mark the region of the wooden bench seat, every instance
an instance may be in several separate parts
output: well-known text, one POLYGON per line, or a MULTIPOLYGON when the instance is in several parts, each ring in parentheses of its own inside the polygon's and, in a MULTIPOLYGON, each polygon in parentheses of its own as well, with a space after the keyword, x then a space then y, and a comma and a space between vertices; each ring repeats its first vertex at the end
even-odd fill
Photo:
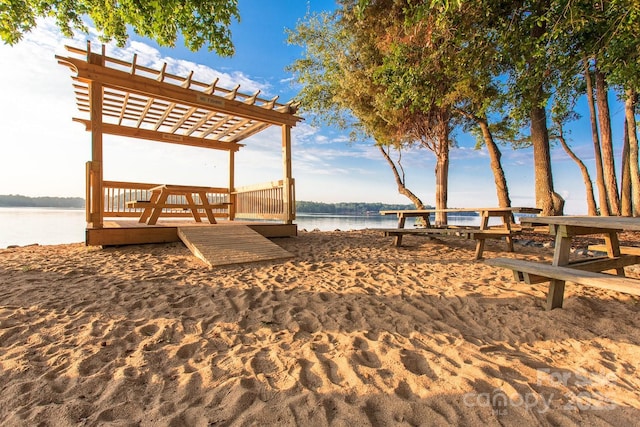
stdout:
POLYGON ((438 235, 452 237, 459 237, 474 240, 476 240, 476 248, 475 259, 482 259, 484 247, 484 240, 489 239, 496 239, 509 238, 520 231, 512 231, 505 229, 491 229, 481 230, 476 228, 454 227, 449 227, 439 228, 421 228, 407 229, 403 228, 387 229, 379 229, 387 237, 391 236, 395 237, 394 246, 401 246, 402 236, 407 235, 416 235, 431 236, 438 235))
POLYGON ((385 235, 386 236, 409 235, 441 235, 459 237, 463 237, 471 239, 476 239, 493 238, 498 239, 516 234, 519 232, 513 231, 493 229, 485 230, 474 229, 454 228, 417 228, 415 229, 382 229, 385 235))
POLYGON ((151 202, 144 200, 140 200, 138 201, 129 201, 125 202, 125 205, 129 208, 146 208, 151 206, 151 202))
POLYGON ((564 288, 564 283, 554 281, 567 281, 578 284, 640 296, 640 280, 598 272, 583 270, 578 266, 555 266, 538 262, 505 258, 495 258, 484 261, 488 265, 505 268, 512 270, 516 281, 523 281, 528 284, 539 283, 543 281, 551 281, 547 302, 547 310, 562 307, 562 303, 564 288))
MULTIPOLYGON (((620 246, 620 253, 622 254, 635 255, 640 256, 640 247, 624 246, 620 246)), ((600 252, 607 253, 607 246, 603 244, 598 245, 588 245, 588 249, 592 251, 596 251, 600 252)))
MULTIPOLYGON (((154 206, 170 209, 187 209, 191 208, 191 205, 187 203, 167 203, 160 205, 153 204, 149 201, 127 201, 125 203, 127 207, 134 208, 146 208, 154 206)), ((209 208, 214 209, 227 209, 232 203, 217 203, 213 204, 200 205, 196 204, 195 206, 199 209, 209 208)))

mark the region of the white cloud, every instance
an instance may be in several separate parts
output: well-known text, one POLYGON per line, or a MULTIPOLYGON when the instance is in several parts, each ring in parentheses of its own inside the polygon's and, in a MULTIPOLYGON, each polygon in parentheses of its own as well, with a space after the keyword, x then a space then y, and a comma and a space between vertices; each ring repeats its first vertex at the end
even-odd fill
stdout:
MULTIPOLYGON (((85 162, 90 159, 90 136, 80 124, 72 122, 72 117, 81 116, 75 104, 69 69, 56 63, 55 54, 67 56, 64 44, 85 48, 87 35, 80 35, 72 39, 65 39, 50 20, 44 20, 16 46, 0 45, 0 56, 4 60, 0 71, 0 91, 5 102, 0 103, 0 125, 4 132, 0 145, 0 194, 17 193, 35 196, 42 195, 85 196, 85 162)), ((105 137, 105 179, 147 182, 166 182, 225 185, 228 175, 228 161, 219 159, 209 150, 105 137)), ((168 72, 185 77, 194 69, 194 80, 211 82, 219 78, 218 85, 229 89, 240 83, 242 93, 252 93, 258 90, 268 93, 271 89, 269 85, 252 79, 240 71, 225 73, 188 61, 162 56, 159 50, 142 42, 132 41, 123 50, 106 45, 107 55, 130 62, 137 53, 137 63, 153 69, 161 69, 166 62, 168 72)), ((247 147, 238 154, 237 180, 250 184, 282 178, 282 163, 280 149, 280 129, 273 127, 245 141, 247 147)), ((98 49, 100 45, 95 38, 95 30, 91 29, 92 49, 98 49)))

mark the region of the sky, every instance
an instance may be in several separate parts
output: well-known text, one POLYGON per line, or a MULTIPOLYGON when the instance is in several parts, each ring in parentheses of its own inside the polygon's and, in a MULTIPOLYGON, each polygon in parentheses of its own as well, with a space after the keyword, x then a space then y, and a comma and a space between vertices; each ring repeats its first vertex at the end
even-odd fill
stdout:
MULTIPOLYGON (((64 44, 85 48, 87 40, 99 47, 95 30, 65 39, 50 20, 44 20, 15 46, 0 44, 0 148, 0 194, 20 194, 30 196, 85 197, 85 163, 90 160, 90 134, 71 118, 80 116, 75 104, 69 69, 56 63, 55 54, 67 56, 64 44)), ((107 55, 131 61, 135 52, 139 63, 159 70, 165 62, 169 72, 186 77, 194 69, 194 79, 207 82, 220 78, 220 85, 231 89, 240 83, 240 92, 251 94, 258 90, 266 99, 278 95, 281 103, 294 98, 299 90, 285 68, 303 55, 301 48, 287 44, 285 29, 293 29, 307 13, 334 9, 334 0, 239 0, 240 20, 230 27, 236 52, 232 58, 223 58, 205 49, 192 53, 180 43, 174 48, 159 47, 155 42, 133 35, 123 49, 107 44, 107 55)), ((410 204, 409 200, 398 193, 391 170, 371 141, 349 141, 348 132, 324 126, 315 127, 306 119, 292 129, 292 164, 297 200, 325 202, 377 202, 410 204)), ((104 176, 106 180, 167 183, 189 185, 227 186, 227 155, 212 150, 104 136, 104 176)), ((471 136, 456 132, 457 147, 450 149, 448 207, 497 206, 497 198, 488 155, 485 149, 476 150, 471 136)), ((272 127, 244 141, 246 145, 236 155, 236 187, 282 179, 280 128, 272 127)), ((502 160, 513 206, 535 206, 533 150, 504 147, 502 160)), ((558 146, 551 150, 555 190, 566 200, 565 214, 586 214, 585 188, 578 167, 558 146)), ((425 204, 435 205, 435 156, 429 151, 422 149, 403 153, 407 187, 421 198, 425 204)), ((569 130, 569 144, 587 165, 595 179, 593 151, 587 114, 569 130)), ((619 160, 622 142, 621 134, 624 112, 622 106, 612 101, 614 148, 619 160)))

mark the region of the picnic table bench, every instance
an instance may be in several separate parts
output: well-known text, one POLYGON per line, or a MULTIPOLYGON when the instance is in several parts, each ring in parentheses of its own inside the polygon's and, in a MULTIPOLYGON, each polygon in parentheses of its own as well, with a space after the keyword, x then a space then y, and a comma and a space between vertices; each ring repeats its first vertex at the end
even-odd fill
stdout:
POLYGON ((207 192, 219 192, 221 188, 164 184, 150 188, 151 196, 149 200, 137 201, 127 201, 125 206, 133 208, 144 208, 139 220, 140 223, 146 223, 149 225, 155 225, 161 214, 163 209, 186 209, 190 210, 196 222, 202 222, 199 211, 203 210, 208 220, 212 225, 217 223, 213 209, 228 209, 231 203, 209 203, 207 196, 207 192), (186 202, 167 203, 169 196, 183 196, 186 202), (195 203, 197 199, 200 203, 195 203))
POLYGON ((485 261, 489 265, 513 270, 515 280, 531 284, 549 282, 546 309, 562 308, 565 285, 567 281, 586 286, 597 287, 640 296, 640 279, 625 277, 624 267, 640 263, 640 248, 632 248, 620 247, 617 233, 625 230, 640 231, 640 218, 570 216, 551 216, 520 220, 525 224, 532 222, 549 225, 549 233, 555 236, 555 245, 553 261, 549 264, 531 261, 506 258, 497 258, 485 261), (603 235, 606 244, 596 246, 607 253, 606 257, 569 260, 572 239, 577 235, 603 235), (615 269, 616 275, 603 272, 615 269))
POLYGON ((394 229, 381 229, 385 236, 394 236, 394 246, 401 246, 403 235, 420 235, 431 236, 438 235, 460 237, 476 240, 475 260, 482 259, 486 239, 505 239, 509 251, 513 252, 513 236, 520 232, 512 228, 512 217, 514 213, 529 214, 538 214, 541 210, 536 208, 520 207, 510 207, 506 208, 487 207, 483 208, 460 208, 438 209, 404 210, 388 210, 380 211, 380 215, 396 215, 398 219, 398 227, 394 229), (430 219, 431 214, 444 213, 478 213, 481 220, 478 227, 453 226, 432 226, 430 219), (406 218, 423 218, 424 228, 405 229, 406 218), (489 221, 491 217, 501 218, 501 226, 489 228, 489 221))

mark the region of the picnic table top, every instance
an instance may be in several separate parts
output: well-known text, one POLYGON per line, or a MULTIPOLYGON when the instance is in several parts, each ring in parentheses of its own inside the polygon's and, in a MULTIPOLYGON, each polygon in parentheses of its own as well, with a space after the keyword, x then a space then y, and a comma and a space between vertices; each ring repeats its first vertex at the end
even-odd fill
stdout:
POLYGON ((539 224, 560 225, 580 227, 584 227, 615 230, 640 231, 640 218, 623 217, 613 216, 606 217, 598 216, 539 216, 530 218, 521 218, 520 221, 522 225, 533 224, 539 224))
POLYGON ((497 212, 504 213, 502 212, 520 213, 537 214, 541 212, 541 209, 528 207, 479 207, 475 208, 457 208, 435 209, 423 209, 391 210, 384 210, 380 211, 380 215, 396 215, 400 214, 405 215, 415 215, 435 213, 476 212, 497 212))
POLYGON ((151 191, 155 191, 166 190, 170 192, 177 193, 181 192, 188 193, 211 192, 218 192, 221 190, 227 190, 226 188, 222 188, 201 186, 182 185, 168 184, 163 184, 150 188, 151 191))

